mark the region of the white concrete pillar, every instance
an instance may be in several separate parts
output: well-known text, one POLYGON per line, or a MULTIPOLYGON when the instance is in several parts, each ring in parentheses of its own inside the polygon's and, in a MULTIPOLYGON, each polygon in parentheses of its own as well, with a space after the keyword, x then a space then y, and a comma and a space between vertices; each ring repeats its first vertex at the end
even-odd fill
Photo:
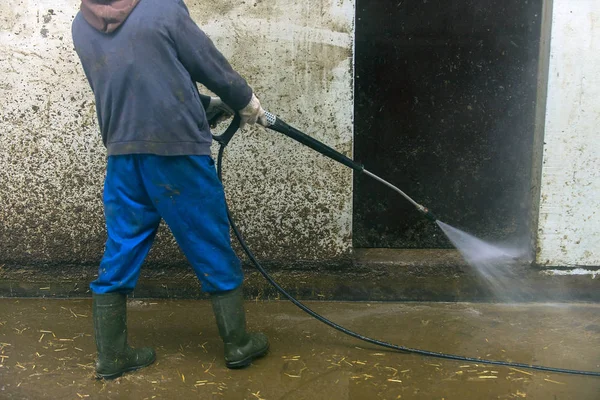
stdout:
POLYGON ((545 130, 539 222, 537 262, 542 265, 559 266, 600 266, 600 16, 600 0, 554 0, 545 130))

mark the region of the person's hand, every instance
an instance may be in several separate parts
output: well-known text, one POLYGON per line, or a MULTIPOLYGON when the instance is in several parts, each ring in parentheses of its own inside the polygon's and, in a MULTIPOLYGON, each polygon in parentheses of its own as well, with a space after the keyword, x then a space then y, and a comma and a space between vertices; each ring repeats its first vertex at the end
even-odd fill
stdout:
POLYGON ((240 129, 244 128, 245 124, 253 125, 258 122, 261 126, 267 126, 267 122, 265 114, 265 110, 261 106, 260 102, 257 97, 253 94, 251 99, 247 106, 240 110, 239 114, 241 118, 240 129))
POLYGON ((219 123, 234 115, 234 111, 218 97, 211 97, 210 102, 206 110, 206 115, 209 122, 212 128, 213 128, 219 123))

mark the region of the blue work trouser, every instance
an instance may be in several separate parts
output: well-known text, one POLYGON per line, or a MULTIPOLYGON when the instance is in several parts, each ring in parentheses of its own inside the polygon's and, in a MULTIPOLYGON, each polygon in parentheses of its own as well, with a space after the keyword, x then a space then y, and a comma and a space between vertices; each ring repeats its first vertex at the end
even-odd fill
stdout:
POLYGON ((231 247, 223 186, 218 179, 213 161, 210 156, 173 156, 169 157, 143 154, 109 156, 103 198, 108 236, 104 256, 100 265, 98 278, 90 285, 93 293, 130 292, 134 289, 139 276, 141 266, 150 248, 162 218, 166 222, 202 284, 202 289, 207 292, 234 290, 242 283, 243 277, 240 262, 231 247))

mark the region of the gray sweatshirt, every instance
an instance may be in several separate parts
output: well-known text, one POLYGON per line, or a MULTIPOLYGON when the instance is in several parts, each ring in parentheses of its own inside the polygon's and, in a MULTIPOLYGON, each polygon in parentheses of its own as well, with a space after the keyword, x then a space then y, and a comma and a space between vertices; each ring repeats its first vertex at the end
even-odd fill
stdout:
POLYGON ((242 110, 251 100, 252 90, 241 76, 233 70, 228 62, 211 41, 192 20, 182 0, 141 0, 123 19, 119 25, 110 32, 93 27, 82 12, 78 13, 72 25, 72 32, 74 44, 95 97, 97 113, 103 141, 110 155, 128 154, 185 155, 209 155, 212 139, 204 108, 208 104, 207 97, 199 94, 195 82, 201 83, 216 94, 234 110, 242 110))

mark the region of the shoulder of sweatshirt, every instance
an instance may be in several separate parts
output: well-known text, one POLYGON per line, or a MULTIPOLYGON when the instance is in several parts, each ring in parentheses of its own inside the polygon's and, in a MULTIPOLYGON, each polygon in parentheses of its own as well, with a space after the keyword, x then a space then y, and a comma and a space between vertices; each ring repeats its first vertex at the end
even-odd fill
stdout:
POLYGON ((71 26, 71 31, 73 36, 77 35, 81 30, 81 29, 85 27, 81 24, 87 24, 81 12, 82 11, 78 11, 73 20, 71 26))
POLYGON ((140 11, 143 15, 144 19, 148 18, 148 22, 161 23, 175 23, 178 17, 183 13, 189 15, 188 8, 182 0, 140 0, 140 2, 132 13, 136 13, 136 9, 140 9, 140 11))
POLYGON ((79 52, 82 45, 86 44, 85 36, 92 30, 95 30, 88 23, 83 16, 83 14, 79 11, 73 20, 71 27, 71 31, 73 43, 76 51, 79 52))
MULTIPOLYGON (((128 18, 128 20, 134 15, 150 29, 163 27, 169 25, 177 24, 178 19, 183 15, 189 16, 188 8, 182 0, 140 0, 139 4, 135 7, 128 18)), ((119 29, 112 33, 107 34, 95 30, 85 19, 79 10, 72 23, 72 35, 74 36, 89 33, 89 30, 102 35, 110 36, 118 33, 119 29)), ((130 21, 125 21, 124 24, 130 21)))
POLYGON ((135 18, 137 26, 135 30, 139 33, 143 32, 146 34, 145 38, 149 40, 153 36, 157 39, 154 35, 158 34, 161 39, 166 39, 172 44, 174 34, 182 29, 182 25, 192 21, 187 7, 182 0, 140 0, 140 2, 132 12, 130 18, 134 16, 133 14, 138 13, 135 18))

